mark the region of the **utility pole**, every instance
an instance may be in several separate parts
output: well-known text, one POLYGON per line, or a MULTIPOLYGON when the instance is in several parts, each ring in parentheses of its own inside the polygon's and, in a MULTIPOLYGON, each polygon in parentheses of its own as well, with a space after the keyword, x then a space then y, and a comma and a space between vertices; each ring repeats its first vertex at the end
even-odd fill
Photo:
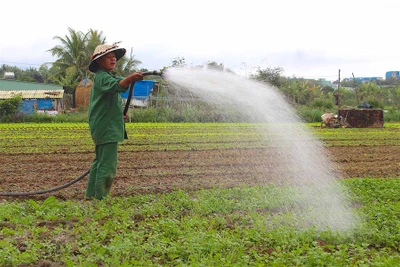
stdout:
POLYGON ((335 100, 336 100, 336 104, 338 107, 339 110, 340 108, 340 70, 339 68, 338 79, 338 86, 336 94, 334 94, 335 100))
POLYGON ((340 86, 340 78, 341 80, 340 75, 341 70, 339 68, 338 75, 338 108, 339 110, 341 106, 340 103, 340 96, 339 92, 340 86))

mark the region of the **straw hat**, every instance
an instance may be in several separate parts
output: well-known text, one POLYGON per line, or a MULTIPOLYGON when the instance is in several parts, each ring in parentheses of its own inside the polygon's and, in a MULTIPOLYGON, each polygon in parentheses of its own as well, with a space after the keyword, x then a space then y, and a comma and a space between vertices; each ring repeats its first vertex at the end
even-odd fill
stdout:
POLYGON ((99 66, 96 60, 105 55, 113 51, 116 57, 117 61, 125 55, 126 51, 127 50, 123 48, 119 48, 116 44, 111 45, 101 44, 96 47, 92 55, 91 56, 91 60, 89 66, 89 70, 92 72, 96 72, 99 68, 99 66))

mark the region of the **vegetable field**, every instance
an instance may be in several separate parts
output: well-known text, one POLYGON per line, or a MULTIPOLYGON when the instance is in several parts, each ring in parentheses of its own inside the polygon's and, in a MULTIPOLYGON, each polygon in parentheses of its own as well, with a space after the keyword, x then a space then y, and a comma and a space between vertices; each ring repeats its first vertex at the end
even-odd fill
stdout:
MULTIPOLYGON (((114 196, 127 196, 137 193, 165 192, 177 189, 197 189, 265 184, 266 180, 264 168, 271 169, 267 172, 272 180, 280 173, 273 173, 274 167, 273 151, 268 146, 263 135, 265 125, 233 124, 128 124, 128 133, 130 138, 119 145, 119 168, 113 190, 114 196)), ((87 124, 63 124, 0 124, 1 187, 2 191, 28 191, 44 189, 65 183, 77 177, 88 169, 94 156, 94 146, 90 137, 87 124)), ((399 176, 400 170, 400 125, 392 124, 383 129, 321 129, 315 126, 312 130, 334 156, 334 160, 344 172, 345 177, 377 177, 382 178, 399 176)), ((81 182, 62 191, 51 194, 64 199, 82 199, 86 182, 81 182)), ((45 198, 47 195, 32 198, 45 198)))
MULTIPOLYGON (((400 181, 400 124, 386 124, 384 129, 321 129, 316 123, 307 125, 330 153, 334 162, 343 174, 341 182, 351 190, 352 209, 363 218, 354 233, 319 232, 311 227, 307 229, 294 229, 289 222, 297 219, 279 210, 279 190, 273 184, 283 170, 276 170, 273 149, 263 140, 264 124, 189 124, 127 124, 129 139, 120 144, 117 176, 113 185, 111 198, 104 201, 83 201, 86 179, 60 191, 26 197, 0 197, 0 266, 400 266, 400 181)), ((62 123, 58 124, 0 124, 0 192, 12 192, 42 190, 69 182, 87 170, 94 156, 94 148, 86 123, 62 123)))

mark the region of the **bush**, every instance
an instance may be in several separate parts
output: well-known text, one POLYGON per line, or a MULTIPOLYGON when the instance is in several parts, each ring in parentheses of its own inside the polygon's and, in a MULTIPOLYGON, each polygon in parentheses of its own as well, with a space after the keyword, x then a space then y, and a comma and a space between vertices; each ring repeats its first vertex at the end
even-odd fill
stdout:
POLYGON ((13 122, 23 122, 21 123, 30 122, 41 123, 58 122, 56 123, 65 122, 88 122, 87 113, 79 113, 67 114, 49 115, 45 113, 35 113, 30 115, 21 113, 19 113, 13 117, 13 122))
POLYGON ((387 122, 400 122, 400 110, 388 110, 384 112, 384 121, 387 122))
POLYGON ((325 113, 330 111, 324 111, 320 109, 316 108, 312 108, 305 106, 300 106, 297 108, 298 114, 305 122, 321 122, 321 116, 325 113))
POLYGON ((316 109, 327 110, 332 110, 334 108, 334 104, 333 100, 332 100, 325 98, 317 98, 319 99, 315 99, 311 104, 311 107, 316 109))
POLYGON ((9 99, 0 100, 0 121, 5 122, 9 122, 14 121, 15 118, 14 118, 17 114, 18 109, 22 102, 22 98, 21 95, 18 95, 14 97, 9 99))
POLYGON ((51 117, 53 122, 88 122, 88 116, 87 111, 83 111, 85 112, 74 113, 66 114, 59 114, 55 116, 49 116, 51 117))
POLYGON ((21 117, 23 121, 24 122, 28 122, 45 123, 52 122, 55 116, 51 116, 47 114, 43 113, 34 113, 30 115, 23 115, 25 116, 21 117))
POLYGON ((368 98, 366 102, 367 102, 374 108, 382 108, 382 109, 384 108, 384 104, 383 103, 379 101, 374 98, 368 98))
POLYGON ((240 112, 233 110, 225 110, 221 111, 210 106, 196 105, 191 105, 187 104, 181 106, 177 109, 169 107, 159 108, 153 108, 133 109, 129 110, 131 122, 242 122, 247 120, 244 114, 237 114, 240 112))

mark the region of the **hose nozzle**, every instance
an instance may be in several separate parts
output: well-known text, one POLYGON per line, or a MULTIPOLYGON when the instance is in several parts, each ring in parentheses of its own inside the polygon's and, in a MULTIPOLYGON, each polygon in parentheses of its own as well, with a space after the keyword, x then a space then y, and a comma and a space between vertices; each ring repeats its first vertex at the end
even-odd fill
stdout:
POLYGON ((152 70, 154 71, 150 71, 142 72, 143 77, 144 76, 153 75, 157 75, 162 77, 162 71, 152 70))

